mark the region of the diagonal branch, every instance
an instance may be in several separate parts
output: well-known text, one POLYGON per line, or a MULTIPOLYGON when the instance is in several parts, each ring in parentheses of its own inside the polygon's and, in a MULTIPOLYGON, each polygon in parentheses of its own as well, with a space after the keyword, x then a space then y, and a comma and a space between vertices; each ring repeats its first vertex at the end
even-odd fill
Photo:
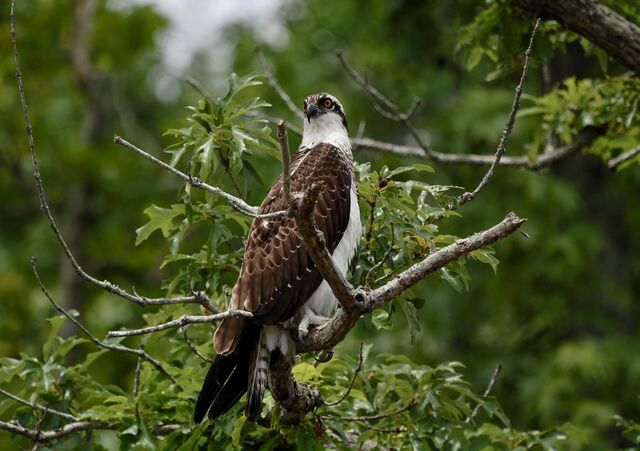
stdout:
POLYGON ((71 421, 79 421, 78 418, 68 413, 62 412, 58 410, 33 402, 29 401, 0 388, 0 394, 1 394, 15 401, 28 406, 35 410, 39 410, 45 413, 56 415, 71 421))
POLYGON ((32 257, 32 269, 42 292, 58 312, 64 315, 72 322, 95 344, 100 347, 111 351, 128 353, 133 354, 145 360, 150 363, 159 371, 172 380, 172 382, 177 383, 175 377, 158 361, 141 349, 133 349, 117 344, 112 344, 97 338, 74 317, 70 314, 55 301, 47 290, 39 276, 36 266, 36 259, 32 257))
POLYGON ((609 159, 608 165, 609 169, 615 169, 622 164, 640 154, 640 145, 625 152, 610 160, 609 159))
POLYGON ((134 152, 180 178, 192 186, 212 193, 224 199, 236 210, 248 216, 256 218, 265 218, 282 216, 286 212, 275 212, 259 216, 257 207, 252 206, 248 204, 243 200, 228 193, 214 186, 210 185, 196 177, 186 174, 134 145, 117 135, 114 135, 114 142, 134 152))
POLYGON ((297 107, 290 97, 280 85, 277 79, 274 75, 269 66, 261 47, 257 46, 255 49, 257 57, 264 71, 267 82, 278 95, 295 117, 301 117, 301 109, 297 107))
POLYGON ((484 187, 490 182, 499 163, 501 158, 507 149, 507 144, 515 123, 516 115, 520 105, 520 99, 523 92, 523 88, 527 73, 530 55, 531 55, 534 41, 540 24, 539 17, 536 21, 531 33, 529 43, 525 53, 525 57, 522 71, 520 79, 515 91, 515 94, 511 110, 504 128, 502 134, 500 141, 495 154, 495 158, 489 169, 473 192, 467 192, 461 195, 458 199, 458 207, 475 199, 484 187))
POLYGON ((458 241, 431 254, 421 261, 412 266, 381 287, 372 290, 356 289, 359 298, 358 302, 353 301, 356 308, 352 310, 339 309, 329 322, 318 328, 310 330, 308 334, 297 347, 297 351, 301 353, 330 349, 343 340, 347 333, 353 328, 359 317, 385 305, 389 301, 437 270, 458 259, 467 255, 475 250, 485 247, 507 237, 518 229, 525 221, 513 213, 509 213, 501 222, 488 229, 458 241))
POLYGON ((39 164, 33 134, 33 128, 30 120, 21 68, 19 62, 16 37, 13 2, 10 17, 10 34, 16 73, 16 77, 21 105, 24 117, 26 134, 32 160, 34 177, 40 203, 40 208, 47 219, 50 228, 54 234, 64 253, 78 275, 87 281, 111 293, 142 306, 149 305, 183 304, 188 303, 197 303, 212 311, 215 311, 207 297, 203 294, 173 298, 149 298, 133 294, 106 280, 99 280, 87 273, 78 263, 63 237, 58 227, 46 198, 44 186, 39 169, 39 164))
POLYGON ((313 183, 304 193, 301 198, 294 198, 290 192, 290 177, 288 159, 288 150, 286 126, 284 121, 279 121, 278 126, 278 134, 280 138, 281 150, 283 158, 283 188, 289 202, 289 209, 296 221, 296 225, 305 245, 307 251, 315 264, 342 306, 349 309, 353 308, 355 301, 356 291, 337 268, 322 236, 316 225, 314 215, 314 209, 319 193, 323 187, 323 183, 313 183))

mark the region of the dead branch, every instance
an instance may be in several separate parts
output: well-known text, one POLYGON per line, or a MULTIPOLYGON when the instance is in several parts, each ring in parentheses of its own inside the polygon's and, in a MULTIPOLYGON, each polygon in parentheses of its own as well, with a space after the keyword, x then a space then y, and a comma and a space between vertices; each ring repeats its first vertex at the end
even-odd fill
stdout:
POLYGON ((534 41, 540 24, 540 20, 538 17, 532 30, 528 46, 525 52, 525 58, 519 83, 518 83, 511 110, 506 123, 498 146, 496 151, 494 160, 484 177, 475 189, 471 192, 466 192, 458 197, 458 207, 475 199, 483 188, 490 182, 499 163, 501 158, 507 149, 508 140, 513 129, 515 122, 516 115, 520 105, 520 99, 523 92, 523 88, 527 73, 530 55, 531 55, 534 41))
POLYGON ((270 68, 262 50, 258 45, 255 49, 258 59, 265 73, 265 77, 268 83, 281 99, 294 116, 295 117, 301 117, 301 108, 297 107, 290 97, 280 85, 270 68))
POLYGON ((58 410, 33 402, 29 401, 0 388, 0 394, 1 394, 15 401, 28 406, 35 410, 39 410, 47 414, 56 415, 71 421, 79 421, 78 418, 68 413, 62 412, 58 410))
POLYGON ((213 359, 207 357, 200 352, 189 338, 187 330, 188 329, 188 325, 179 328, 183 334, 185 341, 192 352, 200 358, 206 362, 211 363, 215 362, 214 361, 213 359))
POLYGON ((72 322, 95 344, 100 347, 111 351, 128 353, 133 354, 145 360, 150 363, 159 371, 172 380, 172 382, 177 383, 175 377, 158 361, 141 349, 133 349, 117 344, 113 344, 100 340, 96 337, 73 316, 70 314, 53 299, 40 278, 36 266, 36 259, 32 257, 32 269, 42 292, 56 310, 65 316, 72 322))
POLYGON ((271 365, 270 372, 270 390, 273 397, 283 410, 280 419, 281 423, 287 425, 296 425, 305 417, 307 413, 324 404, 323 398, 317 388, 303 383, 297 382, 291 375, 292 363, 284 358, 279 358, 271 365))
POLYGON ((353 376, 347 389, 340 398, 333 402, 325 403, 325 406, 334 406, 340 404, 350 393, 355 383, 356 378, 362 369, 363 361, 363 342, 360 346, 359 358, 359 362, 357 367, 354 372, 353 376))
POLYGON ((98 423, 87 421, 79 421, 67 424, 58 429, 52 430, 35 430, 26 428, 15 421, 8 422, 0 421, 0 429, 32 439, 35 443, 47 443, 52 441, 58 439, 85 431, 96 430, 104 430, 115 429, 115 427, 104 423, 98 423))
POLYGON ((623 153, 612 159, 608 163, 608 167, 613 170, 625 162, 633 158, 640 153, 640 145, 623 153))
POLYGON ((138 329, 128 329, 116 331, 109 331, 107 334, 107 339, 118 337, 126 337, 153 333, 172 328, 181 327, 192 324, 210 323, 227 318, 240 316, 249 319, 253 317, 252 313, 244 310, 229 310, 224 312, 211 315, 202 316, 196 315, 184 315, 174 320, 153 326, 150 326, 138 329))
MULTIPOLYGON (((486 398, 491 392, 496 382, 499 375, 502 370, 502 365, 498 364, 495 369, 489 382, 483 394, 483 397, 486 398)), ((482 406, 483 402, 479 402, 475 407, 470 415, 466 420, 467 423, 471 422, 477 415, 481 406, 482 406)))
MULTIPOLYGON (((445 266, 455 260, 467 255, 473 251, 490 245, 497 241, 505 238, 517 230, 525 221, 513 213, 509 213, 501 222, 490 228, 466 238, 460 240, 429 255, 423 260, 415 264, 381 287, 371 290, 360 288, 352 291, 354 297, 351 301, 355 308, 351 310, 339 309, 330 321, 321 327, 311 330, 302 342, 297 345, 298 352, 309 352, 330 349, 343 340, 346 335, 356 323, 360 316, 369 313, 376 308, 382 307, 389 301, 437 270, 445 266), (356 295, 359 299, 356 303, 356 295)), ((350 286, 344 286, 342 290, 348 290, 350 286)))
POLYGON ((38 193, 40 208, 47 219, 49 226, 69 261, 78 275, 85 280, 113 294, 142 306, 193 303, 199 304, 211 311, 216 311, 209 300, 203 293, 195 295, 172 298, 149 298, 133 294, 106 280, 99 280, 87 273, 80 265, 75 258, 62 235, 58 227, 46 198, 44 186, 39 169, 39 165, 27 103, 21 68, 19 63, 15 27, 15 19, 12 7, 10 19, 10 34, 16 72, 16 79, 19 91, 20 100, 25 122, 25 128, 33 165, 33 173, 38 193))
POLYGON ((235 209, 239 212, 254 218, 267 218, 281 216, 287 212, 275 212, 259 216, 257 207, 248 205, 245 201, 203 181, 196 177, 186 174, 134 145, 117 135, 114 135, 114 142, 132 151, 187 182, 191 186, 210 192, 224 199, 235 209))

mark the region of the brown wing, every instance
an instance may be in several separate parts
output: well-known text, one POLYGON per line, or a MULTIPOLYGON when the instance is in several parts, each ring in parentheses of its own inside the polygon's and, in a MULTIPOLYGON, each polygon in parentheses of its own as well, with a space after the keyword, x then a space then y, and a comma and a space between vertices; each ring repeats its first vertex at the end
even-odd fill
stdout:
MULTIPOLYGON (((232 293, 231 308, 251 311, 254 315, 253 321, 263 325, 274 324, 289 318, 304 304, 322 282, 322 277, 305 248, 302 239, 295 226, 295 220, 287 216, 254 220, 247 239, 243 262, 239 277, 232 293)), ((318 228, 324 235, 330 252, 334 251, 340 241, 349 221, 352 174, 352 160, 336 147, 328 144, 319 144, 314 148, 296 153, 291 163, 291 192, 302 192, 316 180, 324 180, 325 188, 319 196, 314 212, 318 228)), ((223 321, 216 332, 215 347, 217 353, 228 354, 235 349, 244 328, 244 320, 240 318, 230 318, 223 321)), ((261 214, 284 210, 288 207, 282 188, 282 180, 280 176, 271 188, 259 210, 261 214)))

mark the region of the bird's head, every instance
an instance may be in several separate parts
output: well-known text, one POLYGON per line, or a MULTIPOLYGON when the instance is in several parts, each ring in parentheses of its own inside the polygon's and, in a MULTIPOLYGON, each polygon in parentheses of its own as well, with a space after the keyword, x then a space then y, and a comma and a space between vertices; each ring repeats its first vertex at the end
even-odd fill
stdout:
POLYGON ((345 133, 347 130, 347 122, 343 107, 336 97, 326 92, 320 92, 306 97, 303 103, 304 119, 304 129, 305 133, 310 132, 317 133, 323 130, 328 131, 333 131, 332 129, 338 129, 343 128, 345 133))

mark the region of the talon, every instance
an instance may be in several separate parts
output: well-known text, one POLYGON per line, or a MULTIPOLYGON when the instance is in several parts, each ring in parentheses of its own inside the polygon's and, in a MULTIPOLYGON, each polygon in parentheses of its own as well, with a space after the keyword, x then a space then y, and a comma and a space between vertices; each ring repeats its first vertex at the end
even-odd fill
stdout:
POLYGON ((325 363, 331 360, 333 356, 333 350, 328 350, 330 351, 321 351, 315 355, 314 360, 320 363, 325 363))

